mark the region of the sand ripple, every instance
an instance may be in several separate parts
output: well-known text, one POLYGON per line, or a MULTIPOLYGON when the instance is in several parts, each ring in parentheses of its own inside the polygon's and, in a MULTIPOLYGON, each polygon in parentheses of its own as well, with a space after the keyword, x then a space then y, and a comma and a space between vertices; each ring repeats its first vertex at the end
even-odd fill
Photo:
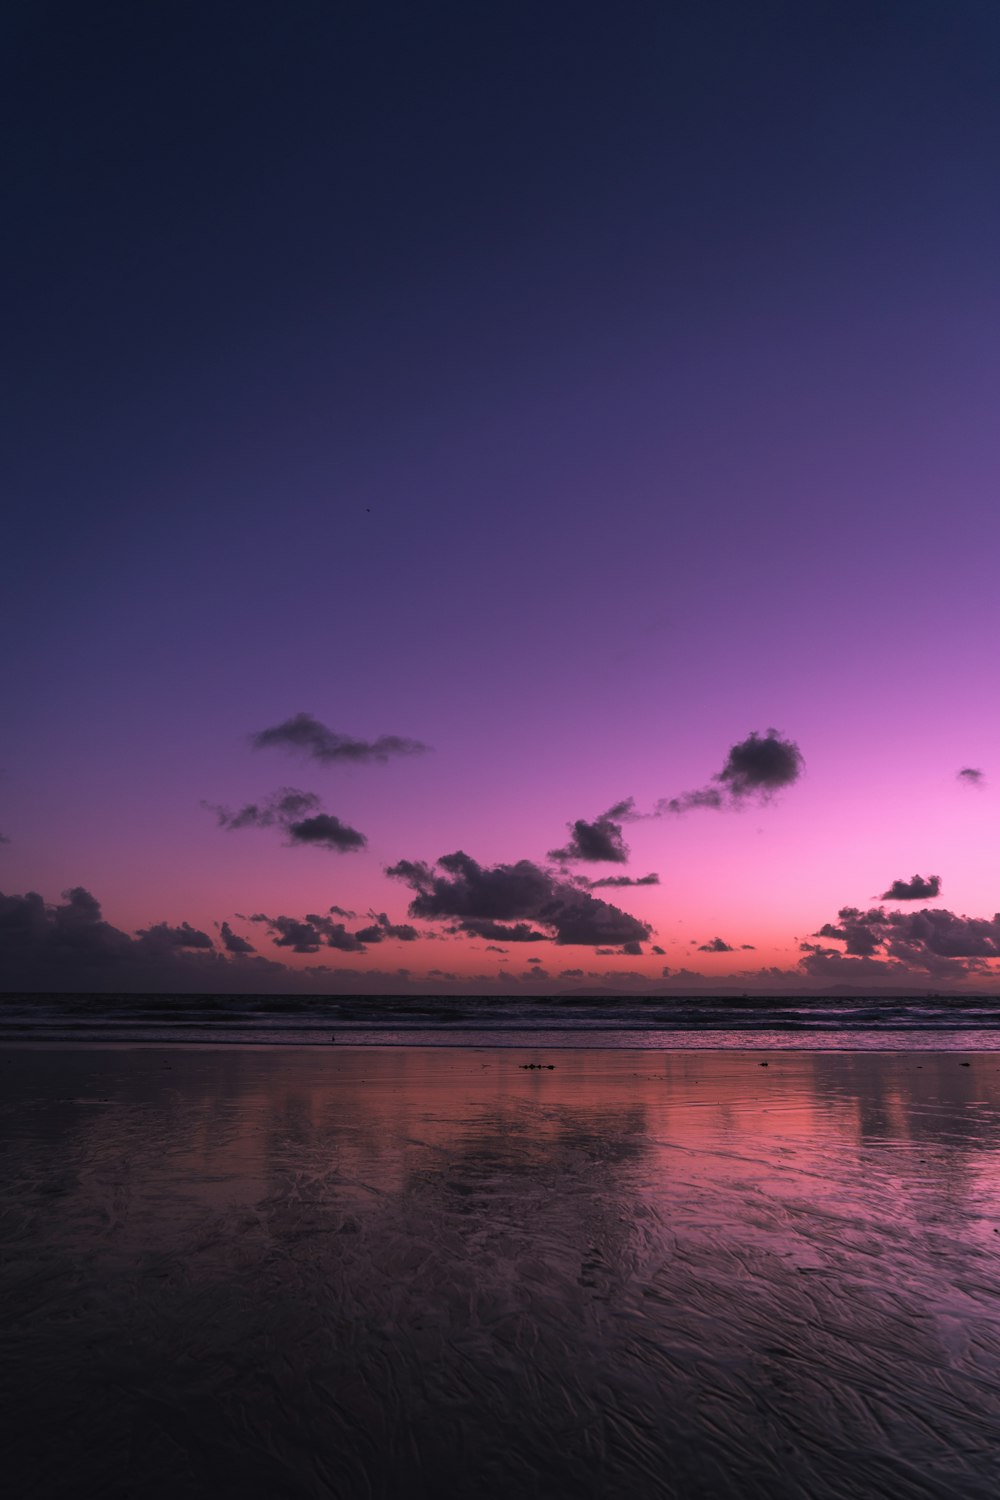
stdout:
POLYGON ((2 1125, 3 1336, 0 1358, 7 1466, 17 1497, 401 1497, 787 1497, 994 1498, 1000 1485, 1000 1062, 977 1056, 964 1071, 954 1055, 784 1055, 762 1073, 753 1054, 554 1054, 555 1072, 519 1071, 537 1053, 148 1051, 7 1053, 2 1125))

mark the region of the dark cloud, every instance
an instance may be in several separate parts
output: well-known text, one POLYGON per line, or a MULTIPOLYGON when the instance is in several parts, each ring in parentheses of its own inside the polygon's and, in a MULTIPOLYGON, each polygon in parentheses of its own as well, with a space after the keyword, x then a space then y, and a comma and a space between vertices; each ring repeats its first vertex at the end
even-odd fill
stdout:
POLYGON ((349 920, 354 919, 357 915, 356 911, 342 908, 336 905, 329 907, 329 913, 349 920))
POLYGON ((741 951, 755 951, 755 945, 745 943, 740 945, 741 951))
POLYGON ((630 956, 641 956, 643 951, 641 945, 638 941, 631 941, 623 944, 620 950, 622 954, 630 956))
POLYGON ((0 846, 4 845, 8 845, 10 843, 10 839, 7 835, 0 834, 0 846))
POLYGON ((261 959, 243 959, 238 963, 218 952, 207 935, 185 922, 176 927, 165 922, 156 923, 134 936, 118 929, 103 919, 99 901, 83 887, 75 887, 64 892, 61 904, 47 904, 39 894, 0 896, 0 972, 4 989, 75 991, 152 992, 179 990, 225 991, 250 986, 273 988, 277 978, 289 972, 281 965, 261 959))
POLYGON ((219 825, 228 831, 234 831, 247 827, 287 826, 291 821, 300 818, 305 814, 319 809, 321 800, 316 794, 286 787, 275 793, 263 803, 251 803, 234 812, 224 806, 205 804, 216 814, 219 825))
POLYGON ((659 956, 665 956, 665 950, 658 945, 653 945, 651 950, 652 954, 659 956))
POLYGON ((741 798, 755 794, 768 795, 795 782, 800 776, 803 766, 803 757, 797 745, 793 741, 781 739, 776 729, 769 729, 764 737, 754 732, 745 740, 731 747, 727 760, 717 779, 724 784, 734 797, 741 798))
POLYGON ((896 879, 889 888, 879 899, 894 901, 926 900, 935 899, 939 896, 941 889, 941 876, 933 875, 925 878, 916 873, 910 880, 896 879))
POLYGON ((347 930, 343 922, 333 920, 333 913, 341 913, 342 908, 332 907, 329 915, 309 913, 302 919, 281 915, 273 917, 263 913, 255 914, 246 920, 265 925, 277 947, 286 947, 297 953, 315 953, 326 947, 343 952, 364 953, 371 946, 387 940, 412 942, 420 935, 411 924, 398 924, 391 922, 386 913, 368 912, 369 925, 354 931, 347 930))
POLYGON ((722 769, 713 779, 719 786, 708 786, 661 801, 656 806, 655 815, 683 813, 696 808, 718 809, 742 805, 749 800, 767 801, 778 791, 795 783, 803 771, 804 759, 796 743, 783 737, 771 727, 764 736, 755 731, 731 747, 722 769))
POLYGON ((837 939, 845 943, 847 953, 853 956, 871 956, 882 943, 883 935, 879 928, 884 928, 886 920, 884 911, 880 908, 864 912, 856 908, 844 907, 838 913, 840 925, 825 923, 814 936, 837 939))
POLYGON ((493 952, 506 955, 508 950, 492 944, 487 944, 485 951, 489 952, 493 952))
POLYGON ((366 837, 355 829, 342 823, 336 816, 320 813, 303 820, 289 823, 286 829, 293 844, 311 845, 340 852, 353 852, 363 849, 367 843, 366 837))
POLYGON ((800 963, 809 974, 828 973, 828 957, 875 960, 885 972, 922 970, 931 974, 984 972, 992 961, 1000 958, 1000 913, 990 918, 972 918, 946 910, 925 908, 917 912, 889 911, 879 906, 866 911, 851 907, 841 908, 836 923, 826 923, 814 936, 844 943, 844 953, 807 942, 799 945, 806 956, 800 963))
POLYGON ((335 816, 318 811, 321 799, 315 794, 286 786, 262 803, 251 803, 234 812, 223 806, 208 804, 216 814, 220 826, 231 832, 249 827, 281 827, 287 835, 291 845, 313 845, 342 853, 362 850, 367 844, 366 837, 335 816))
POLYGON ((173 927, 162 921, 148 928, 139 930, 138 937, 152 947, 166 949, 174 948, 189 949, 212 949, 214 945, 209 935, 190 926, 186 921, 179 926, 173 927))
POLYGON ((864 956, 846 956, 838 951, 816 945, 802 945, 807 949, 806 956, 800 961, 800 969, 811 977, 842 981, 873 979, 884 979, 891 976, 893 967, 884 961, 864 956))
POLYGON ((228 922, 224 921, 221 925, 220 932, 221 940, 225 949, 229 953, 238 955, 255 952, 254 946, 245 939, 234 932, 228 922))
POLYGON ((247 920, 264 925, 276 946, 301 954, 315 953, 325 946, 343 952, 365 952, 367 947, 357 934, 349 932, 341 922, 334 922, 331 918, 317 914, 308 914, 302 919, 281 915, 272 917, 258 912, 247 920))
POLYGON ((708 943, 698 945, 698 951, 713 953, 733 952, 734 948, 719 937, 716 937, 708 943))
POLYGON ((359 740, 332 730, 307 713, 300 712, 282 723, 250 735, 250 742, 255 749, 277 747, 303 754, 323 764, 342 762, 354 763, 385 762, 393 756, 409 756, 426 752, 430 748, 418 740, 392 735, 383 735, 372 741, 359 740))
POLYGON ((401 861, 386 872, 391 876, 402 880, 415 892, 409 908, 410 916, 439 920, 452 919, 468 931, 469 924, 527 922, 548 931, 557 944, 594 946, 646 941, 653 929, 647 924, 527 860, 485 868, 462 851, 441 857, 434 868, 423 862, 401 861))
POLYGON ((575 877, 574 882, 582 885, 584 889, 618 888, 652 886, 660 884, 660 876, 654 872, 642 877, 616 876, 603 877, 596 880, 589 880, 584 877, 575 877))
POLYGON ((624 843, 621 822, 616 820, 615 814, 621 815, 623 811, 631 811, 631 798, 600 815, 592 822, 581 819, 567 825, 570 833, 570 839, 564 848, 549 851, 549 858, 563 863, 571 861, 627 863, 630 849, 624 843))
MULTIPOLYGON (((362 943, 375 943, 389 939, 405 942, 415 941, 419 935, 417 929, 409 924, 398 924, 391 922, 385 912, 379 913, 368 911, 371 925, 357 932, 356 936, 362 943)), ((330 912, 345 915, 340 908, 332 907, 330 912)))
POLYGON ((964 784, 978 787, 984 785, 985 776, 983 770, 971 767, 961 768, 957 774, 957 779, 964 784))
POLYGON ((551 935, 534 930, 528 923, 502 924, 486 919, 471 918, 460 923, 457 930, 472 936, 503 942, 521 943, 543 941, 551 941, 551 935))

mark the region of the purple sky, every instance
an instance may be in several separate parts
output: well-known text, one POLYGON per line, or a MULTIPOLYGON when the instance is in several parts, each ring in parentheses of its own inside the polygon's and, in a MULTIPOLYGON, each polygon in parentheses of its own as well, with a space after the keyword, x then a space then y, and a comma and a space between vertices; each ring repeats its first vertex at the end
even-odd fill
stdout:
POLYGON ((4 259, 15 327, 6 347, 3 714, 0 742, 0 956, 6 987, 433 988, 437 969, 479 988, 730 983, 742 986, 993 985, 1000 944, 996 591, 1000 265, 1000 14, 986 0, 625 6, 232 6, 16 6, 4 20, 8 108, 18 142, 4 259), (547 860, 571 835, 627 797, 644 816, 662 800, 707 787, 723 805, 616 821, 630 861, 547 860), (281 741, 255 749, 250 738, 302 714, 358 742, 399 735, 431 748, 378 760, 310 757, 281 741), (778 787, 717 781, 733 748, 772 729, 804 758, 778 787), (385 873, 458 851, 483 870, 531 861, 541 883, 527 894, 501 871, 488 892, 385 873), (538 936, 495 944, 468 928, 503 910, 538 936), (935 898, 877 899, 913 874, 942 877, 935 898), (657 873, 658 885, 585 891, 579 880, 657 873), (364 836, 356 848, 323 844, 324 815, 364 836), (284 788, 313 794, 295 817, 276 809, 284 788), (837 922, 840 909, 881 907, 886 920, 837 922), (255 952, 223 955, 222 923, 255 952), (221 826, 251 804, 259 826, 221 826), (552 977, 527 980, 530 956, 552 977))

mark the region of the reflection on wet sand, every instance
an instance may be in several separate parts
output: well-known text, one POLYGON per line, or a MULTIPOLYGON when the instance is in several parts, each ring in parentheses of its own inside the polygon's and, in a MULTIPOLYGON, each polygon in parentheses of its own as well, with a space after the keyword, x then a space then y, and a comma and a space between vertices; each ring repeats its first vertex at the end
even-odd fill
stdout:
POLYGON ((7 1464, 18 1496, 559 1497, 637 1496, 992 1497, 996 1492, 1000 1364, 1000 1055, 775 1053, 729 1053, 174 1050, 17 1051, 3 1057, 3 1387, 7 1464), (523 1071, 523 1061, 554 1062, 555 1071, 523 1071))

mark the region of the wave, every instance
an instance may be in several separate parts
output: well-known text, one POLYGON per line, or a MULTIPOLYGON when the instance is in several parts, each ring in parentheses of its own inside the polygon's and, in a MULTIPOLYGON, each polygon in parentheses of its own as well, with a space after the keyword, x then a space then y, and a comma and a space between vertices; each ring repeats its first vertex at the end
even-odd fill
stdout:
POLYGON ((955 1046, 1000 1049, 1000 1000, 992 997, 915 996, 910 998, 726 996, 680 999, 593 996, 548 998, 455 996, 359 996, 325 997, 185 995, 143 996, 74 994, 6 997, 0 1002, 0 1037, 9 1042, 191 1044, 345 1045, 691 1047, 806 1046, 955 1046))

